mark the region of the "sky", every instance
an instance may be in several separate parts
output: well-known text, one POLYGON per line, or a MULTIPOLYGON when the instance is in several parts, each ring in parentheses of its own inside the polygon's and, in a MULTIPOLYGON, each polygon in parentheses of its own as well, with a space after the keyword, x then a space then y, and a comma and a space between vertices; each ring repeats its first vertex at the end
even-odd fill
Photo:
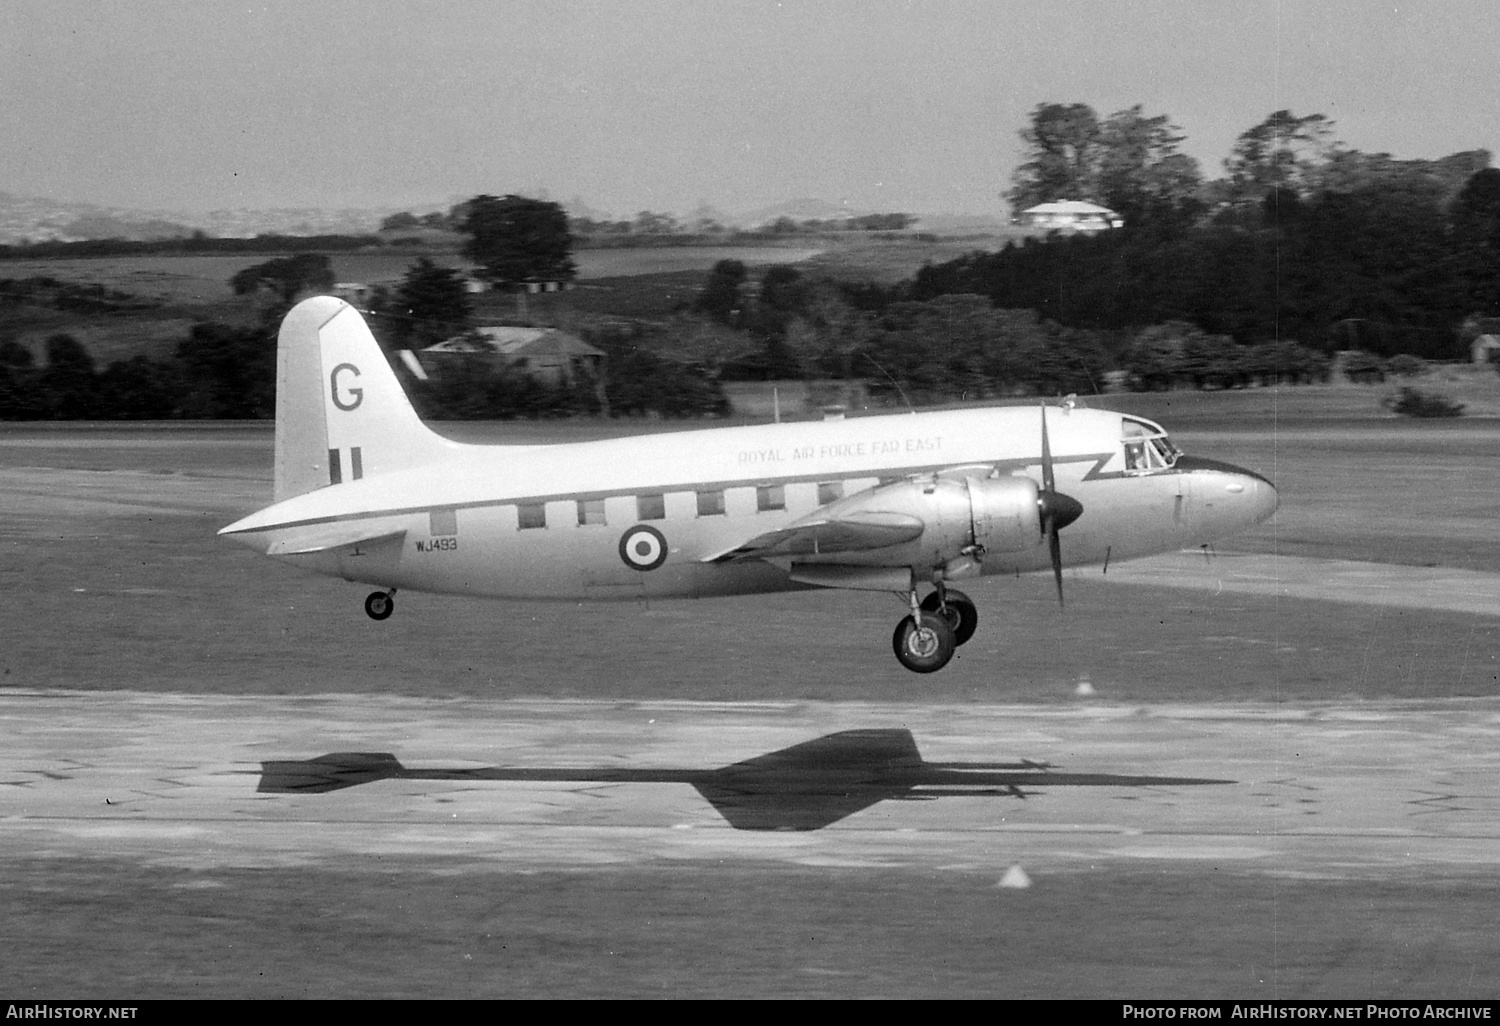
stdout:
POLYGON ((1087 103, 1102 116, 1136 104, 1179 125, 1207 177, 1218 177, 1236 136, 1279 109, 1328 115, 1345 145, 1404 158, 1435 158, 1470 148, 1500 149, 1500 90, 1495 89, 1500 4, 1492 0, 740 0, 305 0, 269 3, 161 0, 5 0, 0 5, 0 192, 161 211, 281 207, 431 207, 481 192, 538 195, 624 217, 645 209, 682 214, 705 202, 733 214, 804 196, 880 212, 1006 214, 1001 195, 1022 155, 1020 131, 1038 103, 1087 103))

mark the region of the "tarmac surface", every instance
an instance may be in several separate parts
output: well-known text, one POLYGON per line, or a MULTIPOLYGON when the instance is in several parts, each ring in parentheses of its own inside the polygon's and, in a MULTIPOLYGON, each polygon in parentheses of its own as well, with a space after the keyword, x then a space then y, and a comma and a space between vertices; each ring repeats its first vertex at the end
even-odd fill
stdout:
POLYGON ((11 691, 0 695, 0 814, 7 856, 108 856, 191 870, 336 864, 354 855, 445 857, 499 871, 736 858, 808 866, 895 867, 1002 874, 1016 864, 1031 872, 1068 872, 1162 859, 1294 877, 1381 877, 1495 871, 1500 865, 1500 701, 1365 703, 1358 708, 1245 706, 1012 706, 921 707, 849 703, 446 701, 348 695, 305 699, 11 691))

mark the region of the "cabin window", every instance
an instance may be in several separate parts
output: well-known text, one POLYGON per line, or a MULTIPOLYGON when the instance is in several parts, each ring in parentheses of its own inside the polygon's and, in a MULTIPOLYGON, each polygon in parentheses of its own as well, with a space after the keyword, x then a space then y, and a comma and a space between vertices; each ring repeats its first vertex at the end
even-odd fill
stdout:
POLYGON ((718 490, 700 491, 696 492, 697 502, 697 513, 699 517, 719 515, 724 515, 726 511, 725 504, 725 494, 723 489, 718 490))
POLYGON ((783 484, 758 486, 756 491, 757 507, 757 512, 782 510, 786 509, 785 490, 783 484))
POLYGON ((434 537, 453 536, 457 534, 457 510, 452 510, 430 511, 429 534, 434 537))
POLYGON ((660 520, 665 519, 665 495, 659 494, 645 494, 636 497, 637 515, 638 520, 660 520))
POLYGON ((820 506, 837 501, 844 496, 843 482, 827 482, 817 484, 817 501, 820 506))
POLYGON ((531 529, 546 528, 545 503, 523 503, 518 505, 518 529, 531 529))
POLYGON ((589 500, 581 500, 577 502, 577 513, 579 526, 590 525, 604 525, 606 521, 604 498, 589 500))

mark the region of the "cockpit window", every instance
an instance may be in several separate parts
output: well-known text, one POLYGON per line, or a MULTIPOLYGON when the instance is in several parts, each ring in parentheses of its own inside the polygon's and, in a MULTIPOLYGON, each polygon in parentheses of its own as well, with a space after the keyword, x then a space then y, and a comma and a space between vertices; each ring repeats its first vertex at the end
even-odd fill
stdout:
POLYGON ((1128 472, 1146 473, 1169 468, 1175 464, 1180 453, 1161 427, 1149 421, 1126 417, 1122 421, 1122 428, 1125 468, 1128 472))

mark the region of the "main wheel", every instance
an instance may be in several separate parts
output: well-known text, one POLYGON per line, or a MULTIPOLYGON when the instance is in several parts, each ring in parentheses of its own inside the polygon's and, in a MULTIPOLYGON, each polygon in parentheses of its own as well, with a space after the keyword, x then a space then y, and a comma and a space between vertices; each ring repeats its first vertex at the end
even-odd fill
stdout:
POLYGON ((954 633, 955 644, 961 646, 971 639, 976 629, 978 618, 977 608, 973 602, 966 594, 951 588, 946 591, 947 605, 946 611, 940 609, 941 604, 938 592, 934 591, 921 601, 921 610, 937 613, 947 620, 954 633))
POLYGON ((933 613, 922 613, 920 624, 915 624, 910 616, 903 619, 897 626, 893 635, 893 649, 898 660, 909 670, 919 673, 935 672, 948 664, 956 649, 953 630, 945 619, 933 613))
POLYGON ((364 607, 367 614, 370 618, 379 621, 385 620, 391 616, 394 610, 394 601, 390 594, 383 592, 372 592, 365 600, 364 607))

